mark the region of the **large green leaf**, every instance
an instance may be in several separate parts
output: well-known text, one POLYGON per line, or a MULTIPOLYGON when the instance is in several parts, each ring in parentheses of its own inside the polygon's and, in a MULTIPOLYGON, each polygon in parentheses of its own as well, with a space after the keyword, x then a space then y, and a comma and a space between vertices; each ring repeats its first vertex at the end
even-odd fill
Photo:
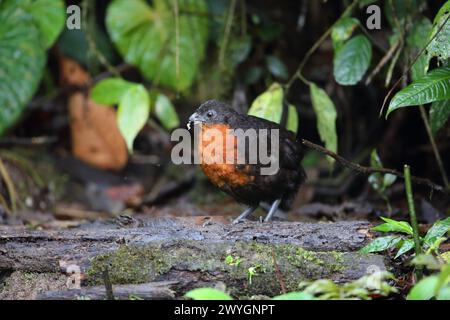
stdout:
POLYGON ((197 288, 189 291, 184 295, 185 297, 190 298, 196 300, 232 300, 231 296, 230 296, 222 291, 212 288, 197 288))
POLYGON ((51 47, 56 40, 65 25, 66 17, 64 1, 60 0, 31 0, 30 6, 27 6, 26 10, 31 13, 40 32, 43 42, 45 48, 51 47))
POLYGON ((156 98, 154 111, 156 116, 159 120, 165 129, 170 130, 175 128, 179 126, 180 122, 178 116, 174 107, 168 97, 162 94, 158 94, 156 98))
POLYGON ((393 111, 401 107, 419 105, 429 103, 446 99, 450 99, 450 67, 444 67, 442 68, 434 69, 425 76, 415 81, 408 86, 397 93, 390 102, 386 117, 393 111))
MULTIPOLYGON (((282 115, 283 105, 282 107, 283 95, 283 89, 279 83, 273 83, 269 88, 269 89, 257 97, 252 104, 248 112, 248 114, 268 120, 273 122, 280 123, 282 115)), ((289 105, 288 110, 288 117, 286 127, 289 131, 297 132, 298 128, 298 115, 296 110, 293 105, 289 105)))
POLYGON ((118 126, 125 140, 129 150, 131 152, 133 148, 133 143, 135 138, 139 132, 147 122, 150 110, 149 94, 143 85, 135 85, 124 93, 119 104, 117 118, 118 116, 118 126))
POLYGON ((106 22, 108 31, 114 43, 127 62, 138 67, 145 76, 153 81, 177 90, 185 90, 193 83, 201 61, 204 57, 208 30, 207 7, 204 0, 181 0, 175 1, 154 0, 151 8, 144 0, 115 0, 108 6, 106 22), (175 11, 173 4, 178 3, 178 19, 175 18, 175 11))
MULTIPOLYGON (((334 152, 337 152, 337 143, 336 122, 337 114, 336 109, 334 104, 330 98, 324 90, 318 87, 314 83, 310 83, 310 91, 313 108, 315 112, 317 119, 317 128, 322 141, 325 143, 326 148, 334 152)), ((333 159, 329 158, 332 163, 333 159)))
POLYGON ((92 88, 91 93, 91 98, 96 102, 100 104, 110 105, 114 105, 119 103, 126 92, 131 88, 136 85, 120 78, 109 78, 100 81, 92 88))
POLYGON ((450 0, 442 6, 435 17, 432 30, 430 34, 429 39, 433 39, 427 48, 427 53, 428 61, 433 57, 437 57, 442 62, 446 60, 450 57, 450 18, 449 20, 450 12, 450 0), (442 27, 439 33, 436 32, 442 27))
POLYGON ((441 129, 445 124, 450 116, 450 100, 446 98, 446 100, 437 101, 432 103, 430 111, 430 123, 433 134, 436 135, 440 128, 441 129))
POLYGON ((342 85, 353 85, 360 81, 370 65, 372 54, 372 47, 370 42, 364 35, 359 35, 346 42, 335 54, 333 68, 334 76, 337 82, 342 85))
MULTIPOLYGON (((423 17, 413 25, 412 29, 407 38, 407 46, 411 59, 414 59, 423 49, 427 43, 428 36, 431 30, 432 26, 431 22, 427 17, 423 17)), ((412 78, 413 80, 417 80, 426 74, 428 64, 428 60, 426 54, 422 54, 413 65, 411 70, 412 78)))
POLYGON ((13 1, 3 1, 0 5, 0 134, 13 125, 20 115, 38 87, 45 63, 45 52, 41 44, 39 31, 36 26, 32 15, 27 12, 13 1))

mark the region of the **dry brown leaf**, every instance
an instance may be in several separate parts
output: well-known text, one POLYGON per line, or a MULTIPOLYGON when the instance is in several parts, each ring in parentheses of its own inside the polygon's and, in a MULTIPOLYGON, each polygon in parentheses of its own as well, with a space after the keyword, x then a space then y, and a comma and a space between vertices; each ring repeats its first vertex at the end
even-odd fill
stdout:
MULTIPOLYGON (((91 165, 102 169, 119 170, 123 168, 126 164, 128 159, 128 153, 125 142, 118 128, 115 109, 108 106, 101 105, 94 102, 80 90, 70 95, 68 102, 68 108, 70 119, 72 146, 72 152, 75 157, 91 165)), ((61 74, 62 81, 69 85, 82 86, 88 84, 90 80, 89 74, 76 62, 63 56, 60 60, 61 74)))

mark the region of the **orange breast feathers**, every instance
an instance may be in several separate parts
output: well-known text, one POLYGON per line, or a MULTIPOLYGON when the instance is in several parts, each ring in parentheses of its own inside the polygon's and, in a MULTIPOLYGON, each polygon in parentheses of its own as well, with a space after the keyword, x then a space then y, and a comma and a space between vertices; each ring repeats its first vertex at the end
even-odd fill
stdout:
POLYGON ((220 187, 224 185, 237 186, 244 185, 254 180, 255 177, 246 173, 246 170, 236 170, 237 158, 237 138, 229 132, 230 126, 223 124, 215 124, 213 125, 203 125, 200 134, 198 146, 198 150, 202 169, 206 176, 210 179, 212 183, 220 187))

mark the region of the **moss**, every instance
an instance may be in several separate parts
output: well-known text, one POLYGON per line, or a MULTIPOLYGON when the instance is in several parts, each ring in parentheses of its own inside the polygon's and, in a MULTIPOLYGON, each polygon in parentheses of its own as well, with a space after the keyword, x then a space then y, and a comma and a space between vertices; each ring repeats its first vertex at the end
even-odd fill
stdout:
POLYGON ((107 266, 112 284, 131 283, 140 283, 152 281, 157 281, 168 278, 167 273, 173 269, 202 273, 201 278, 206 281, 223 281, 231 291, 232 295, 240 297, 263 293, 279 294, 281 290, 280 277, 289 291, 296 290, 301 281, 330 277, 335 273, 344 271, 352 262, 345 259, 344 254, 337 252, 313 252, 291 244, 266 244, 254 242, 216 243, 210 243, 206 244, 198 241, 187 241, 183 240, 166 243, 155 243, 139 246, 130 246, 122 245, 115 251, 95 257, 88 271, 90 283, 101 283, 103 269, 107 266), (240 264, 226 264, 226 256, 240 257, 240 264), (249 269, 257 266, 257 274, 253 276, 250 285, 249 278, 249 269))
POLYGON ((164 258, 161 250, 159 246, 144 247, 129 247, 124 245, 119 247, 116 251, 98 256, 94 258, 87 273, 93 282, 101 278, 101 275, 106 266, 108 268, 110 279, 112 283, 140 283, 153 280, 157 276, 166 272, 170 269, 170 266, 164 258))

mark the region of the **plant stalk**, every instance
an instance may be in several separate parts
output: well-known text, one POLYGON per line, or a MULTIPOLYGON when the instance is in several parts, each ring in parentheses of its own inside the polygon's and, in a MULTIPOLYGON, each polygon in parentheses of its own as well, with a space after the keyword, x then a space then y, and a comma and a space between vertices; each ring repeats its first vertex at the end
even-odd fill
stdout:
MULTIPOLYGON (((422 246, 421 246, 419 233, 417 220, 412 189, 410 168, 408 165, 404 165, 404 169, 405 185, 407 200, 409 211, 410 216, 410 220, 413 231, 413 237, 415 246, 415 250, 416 256, 422 254, 422 246)), ((422 276, 422 272, 421 267, 416 267, 416 276, 419 280, 422 276)))

